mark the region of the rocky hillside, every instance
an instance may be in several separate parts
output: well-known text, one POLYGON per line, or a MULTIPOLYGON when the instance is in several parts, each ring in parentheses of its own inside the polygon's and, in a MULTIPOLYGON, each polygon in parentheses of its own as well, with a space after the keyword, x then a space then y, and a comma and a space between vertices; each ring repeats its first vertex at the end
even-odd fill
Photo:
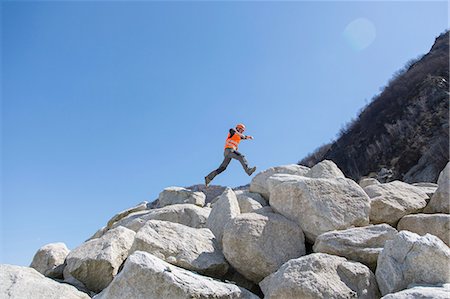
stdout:
POLYGON ((436 182, 440 171, 445 165, 449 158, 449 31, 437 38, 429 53, 418 60, 409 62, 405 68, 397 73, 384 90, 358 115, 357 119, 352 121, 341 130, 339 138, 330 144, 324 145, 298 163, 311 166, 324 159, 328 159, 334 161, 346 175, 358 181, 363 176, 379 172, 383 167, 392 171, 392 180, 397 179, 410 183, 417 182, 436 182))
POLYGON ((325 160, 310 168, 294 164, 270 168, 254 176, 248 189, 236 190, 227 188, 208 203, 204 192, 178 187, 169 187, 162 191, 154 208, 145 202, 116 214, 88 240, 70 251, 63 243, 46 244, 36 252, 30 267, 0 265, 0 298, 61 299, 140 299, 144 298, 167 299, 195 298, 234 299, 366 298, 450 298, 450 217, 449 213, 450 163, 442 171, 437 184, 428 183, 410 184, 399 181, 381 183, 374 179, 364 179, 358 184, 349 178, 331 161, 325 160))

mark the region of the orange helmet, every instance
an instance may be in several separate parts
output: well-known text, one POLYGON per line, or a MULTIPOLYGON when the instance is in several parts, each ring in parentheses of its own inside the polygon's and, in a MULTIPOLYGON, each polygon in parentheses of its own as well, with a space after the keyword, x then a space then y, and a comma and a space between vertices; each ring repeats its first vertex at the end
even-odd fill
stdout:
POLYGON ((240 123, 236 125, 236 129, 242 128, 240 129, 244 130, 246 129, 246 128, 244 124, 240 123))

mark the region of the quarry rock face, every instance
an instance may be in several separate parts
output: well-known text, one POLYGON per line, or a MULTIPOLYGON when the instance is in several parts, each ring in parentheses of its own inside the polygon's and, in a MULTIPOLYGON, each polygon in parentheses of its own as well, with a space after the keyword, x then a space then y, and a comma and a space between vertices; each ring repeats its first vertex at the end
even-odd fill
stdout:
POLYGON ((108 286, 118 272, 119 268, 127 257, 134 240, 136 232, 123 227, 119 227, 109 231, 100 238, 91 240, 74 249, 68 255, 66 260, 68 273, 84 284, 90 291, 99 292, 108 286))
POLYGON ((307 167, 295 164, 287 165, 273 167, 265 170, 257 174, 252 180, 250 184, 250 191, 261 194, 267 201, 269 198, 269 192, 267 184, 267 179, 274 174, 280 173, 287 174, 291 174, 295 175, 304 176, 310 169, 307 167))
POLYGON ((59 283, 51 279, 44 276, 32 268, 8 265, 0 265, 0 298, 17 299, 33 298, 34 299, 58 299, 62 298, 69 299, 89 299, 90 297, 86 294, 77 290, 76 288, 67 284, 59 283))
POLYGON ((63 278, 64 263, 66 258, 70 251, 64 243, 52 243, 42 246, 36 253, 30 266, 45 276, 52 278, 63 278))
POLYGON ((370 222, 375 224, 386 223, 396 227, 397 222, 404 216, 409 214, 422 212, 427 203, 428 195, 418 187, 413 186, 409 184, 398 181, 388 183, 368 186, 364 189, 370 198, 370 222))
POLYGON ((272 213, 246 213, 238 216, 229 221, 225 228, 223 238, 223 250, 226 258, 234 268, 248 279, 256 283, 260 281, 265 277, 275 271, 284 263, 290 259, 299 257, 305 254, 305 246, 303 233, 298 225, 294 222, 278 214, 272 213))
POLYGON ((123 270, 109 286, 102 292, 93 298, 98 299, 148 298, 169 298, 174 299, 203 298, 226 299, 230 298, 243 299, 258 299, 259 297, 244 289, 233 284, 221 282, 172 265, 146 252, 138 251, 130 256, 125 263, 123 270))
POLYGON ((224 275, 228 269, 228 264, 219 248, 214 236, 210 230, 205 228, 201 229, 192 228, 184 225, 165 221, 154 220, 150 220, 137 232, 130 252, 139 251, 145 251, 167 262, 189 270, 210 275, 219 277, 224 275))
POLYGON ((320 253, 315 253, 299 258, 290 260, 280 267, 278 271, 270 275, 259 283, 266 299, 272 299, 321 298, 325 299, 342 298, 379 298, 379 294, 375 277, 373 273, 365 265, 355 262, 353 262, 341 257, 320 253))
POLYGON ((312 242, 321 234, 329 231, 349 228, 353 226, 364 226, 369 224, 369 220, 370 202, 369 198, 362 188, 352 180, 343 178, 334 179, 312 178, 303 178, 297 181, 283 183, 275 187, 270 198, 270 205, 276 212, 281 214, 299 224, 305 234, 306 238, 312 242))
POLYGON ((319 235, 313 247, 314 252, 327 253, 344 257, 350 260, 356 261, 367 265, 370 269, 375 270, 378 257, 384 246, 386 241, 393 239, 397 233, 396 229, 386 224, 376 225, 329 232, 319 235))
POLYGON ((450 248, 446 245, 438 238, 429 234, 422 236, 406 231, 401 231, 391 240, 387 241, 383 250, 379 255, 376 272, 377 281, 382 295, 393 293, 406 289, 410 284, 421 284, 434 285, 448 283, 450 282, 450 269, 448 266, 450 263, 450 248))

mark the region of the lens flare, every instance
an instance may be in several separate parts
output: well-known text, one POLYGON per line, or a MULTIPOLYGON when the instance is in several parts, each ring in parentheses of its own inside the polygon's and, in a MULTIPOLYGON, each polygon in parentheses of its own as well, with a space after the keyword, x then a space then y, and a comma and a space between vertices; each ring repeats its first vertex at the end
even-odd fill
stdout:
POLYGON ((343 38, 347 41, 351 48, 357 51, 360 51, 366 48, 372 44, 376 37, 376 29, 374 24, 369 20, 365 18, 359 18, 354 20, 348 24, 343 32, 343 38))

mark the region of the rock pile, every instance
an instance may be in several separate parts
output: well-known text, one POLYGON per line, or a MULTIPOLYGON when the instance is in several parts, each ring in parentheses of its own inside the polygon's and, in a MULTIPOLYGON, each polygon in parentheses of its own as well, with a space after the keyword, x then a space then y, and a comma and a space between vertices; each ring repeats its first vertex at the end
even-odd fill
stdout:
POLYGON ((118 213, 87 241, 70 252, 63 243, 48 244, 37 251, 30 268, 5 265, 0 265, 0 298, 93 298, 98 299, 131 298, 263 298, 278 299, 323 298, 450 298, 450 266, 449 163, 442 172, 437 185, 427 184, 408 184, 398 181, 387 183, 365 179, 358 184, 345 176, 333 162, 324 160, 311 168, 297 165, 287 165, 270 168, 256 175, 247 190, 235 191, 227 187, 220 196, 207 203, 203 192, 171 186, 160 193, 157 205, 142 203, 118 213))

